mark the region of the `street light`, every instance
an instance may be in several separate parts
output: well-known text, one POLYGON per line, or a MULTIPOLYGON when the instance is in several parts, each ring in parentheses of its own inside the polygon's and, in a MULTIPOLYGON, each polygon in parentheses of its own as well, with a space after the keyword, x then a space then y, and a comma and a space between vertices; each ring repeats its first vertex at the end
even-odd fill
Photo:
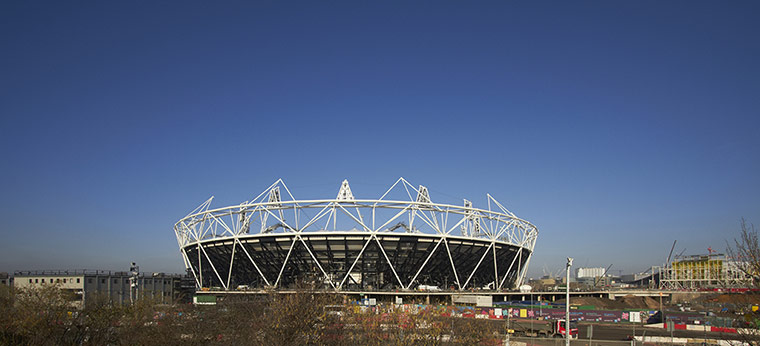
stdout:
POLYGON ((131 275, 129 279, 130 283, 130 303, 134 303, 135 299, 139 299, 138 283, 139 271, 139 266, 137 266, 135 262, 132 262, 130 268, 131 275))
POLYGON ((566 309, 565 332, 565 345, 568 346, 570 345, 570 315, 569 311, 570 301, 570 269, 572 265, 573 258, 567 257, 566 274, 566 309))

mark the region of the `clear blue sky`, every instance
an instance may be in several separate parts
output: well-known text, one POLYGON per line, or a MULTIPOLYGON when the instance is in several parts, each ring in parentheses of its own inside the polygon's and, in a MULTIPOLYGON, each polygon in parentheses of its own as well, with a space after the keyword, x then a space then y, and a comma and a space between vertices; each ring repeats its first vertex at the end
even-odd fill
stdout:
POLYGON ((461 203, 461 197, 482 203, 486 192, 541 229, 530 276, 562 267, 566 256, 576 257, 576 266, 613 266, 613 273, 638 271, 663 262, 674 239, 686 254, 706 253, 708 246, 721 250, 738 232, 741 217, 760 224, 760 20, 760 2, 676 1, 514 2, 269 1, 213 2, 95 1, 83 2, 6 1, 0 2, 0 182, 0 271, 79 268, 124 269, 134 260, 146 271, 180 272, 183 268, 172 225, 212 194, 218 206, 245 201, 282 177, 299 198, 334 196, 343 178, 349 179, 356 197, 376 197, 400 176, 429 187, 433 200, 461 203))

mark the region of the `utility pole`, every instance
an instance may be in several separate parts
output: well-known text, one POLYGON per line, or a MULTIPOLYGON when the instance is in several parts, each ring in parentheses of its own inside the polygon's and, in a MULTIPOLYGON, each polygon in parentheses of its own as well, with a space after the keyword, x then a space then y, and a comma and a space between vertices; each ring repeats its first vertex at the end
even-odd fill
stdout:
POLYGON ((510 335, 511 337, 510 330, 510 321, 511 315, 512 313, 511 308, 507 308, 507 313, 508 311, 507 318, 507 329, 506 342, 506 346, 510 346, 510 335))
POLYGON ((572 265, 573 258, 567 257, 566 274, 566 305, 565 336, 565 345, 568 346, 570 345, 570 312, 569 314, 570 306, 570 269, 572 265))
POLYGON ((635 345, 636 327, 636 324, 639 322, 632 322, 633 330, 633 336, 632 345, 635 345))
POLYGON ((659 303, 661 319, 662 322, 665 323, 665 319, 662 303, 663 292, 659 292, 659 303))
POLYGON ((530 328, 531 326, 531 331, 533 331, 533 321, 535 318, 534 310, 533 293, 531 289, 531 291, 531 312, 531 316, 530 324, 531 322, 530 328))

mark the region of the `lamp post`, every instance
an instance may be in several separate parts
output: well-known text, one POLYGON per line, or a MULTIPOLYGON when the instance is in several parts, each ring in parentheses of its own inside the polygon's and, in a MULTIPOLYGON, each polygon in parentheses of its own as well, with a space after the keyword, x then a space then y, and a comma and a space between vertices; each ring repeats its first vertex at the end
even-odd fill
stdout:
POLYGON ((531 289, 531 293, 530 297, 531 301, 530 303, 531 309, 531 317, 530 315, 531 321, 530 319, 531 326, 531 330, 535 330, 533 328, 533 320, 536 318, 534 312, 534 311, 533 293, 531 289))
POLYGON ((139 266, 137 266, 135 262, 132 262, 130 267, 131 275, 129 279, 130 283, 130 303, 133 304, 136 299, 139 299, 138 283, 139 273, 139 266))
POLYGON ((570 315, 569 311, 570 301, 570 269, 572 265, 573 258, 567 257, 566 274, 566 314, 565 327, 565 345, 568 346, 570 345, 570 315))
POLYGON ((541 320, 543 320, 542 307, 541 300, 541 296, 539 293, 538 297, 539 307, 539 318, 540 316, 541 320))

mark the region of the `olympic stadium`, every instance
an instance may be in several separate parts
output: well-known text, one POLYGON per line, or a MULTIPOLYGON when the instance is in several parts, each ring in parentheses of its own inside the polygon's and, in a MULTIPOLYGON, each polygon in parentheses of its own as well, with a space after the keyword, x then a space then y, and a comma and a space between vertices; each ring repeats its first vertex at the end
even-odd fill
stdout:
POLYGON ((460 205, 434 203, 426 186, 415 187, 401 177, 378 199, 355 198, 347 180, 343 180, 334 199, 296 199, 282 180, 278 180, 253 199, 240 204, 218 208, 211 208, 212 197, 176 223, 174 229, 185 266, 193 275, 198 289, 236 290, 241 287, 253 289, 290 289, 306 283, 324 289, 339 291, 404 291, 426 289, 461 291, 475 289, 499 291, 515 289, 523 283, 539 231, 533 224, 514 215, 488 194, 485 208, 476 208, 467 199, 460 205))

